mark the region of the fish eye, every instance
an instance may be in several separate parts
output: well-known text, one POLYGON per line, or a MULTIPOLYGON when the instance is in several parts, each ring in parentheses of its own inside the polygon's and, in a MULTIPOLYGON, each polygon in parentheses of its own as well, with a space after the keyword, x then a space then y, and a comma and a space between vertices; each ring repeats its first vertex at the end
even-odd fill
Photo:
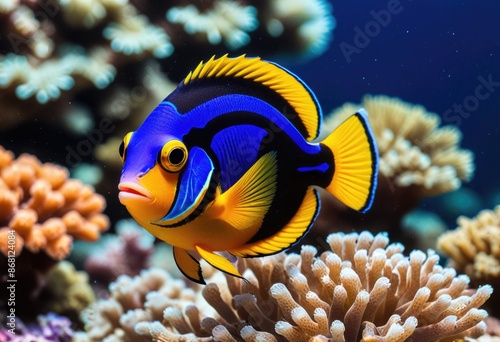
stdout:
POLYGON ((122 163, 124 162, 126 153, 127 147, 131 138, 133 132, 130 132, 125 135, 125 136, 119 147, 119 152, 122 163))
POLYGON ((159 156, 159 163, 166 171, 171 172, 179 172, 182 168, 187 160, 188 153, 185 145, 181 141, 177 140, 171 140, 164 145, 161 150, 159 156))

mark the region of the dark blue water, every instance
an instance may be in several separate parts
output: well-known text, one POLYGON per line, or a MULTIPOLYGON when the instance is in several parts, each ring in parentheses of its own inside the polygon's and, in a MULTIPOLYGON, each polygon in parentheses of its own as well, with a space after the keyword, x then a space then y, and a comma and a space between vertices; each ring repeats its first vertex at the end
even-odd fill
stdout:
POLYGON ((398 97, 409 102, 424 105, 428 110, 440 115, 444 124, 455 124, 463 133, 462 147, 475 151, 476 171, 473 181, 466 185, 486 198, 500 189, 500 25, 500 2, 495 0, 473 1, 408 1, 352 1, 342 0, 333 2, 333 12, 337 22, 333 41, 327 52, 307 65, 289 67, 310 85, 317 95, 326 114, 347 101, 359 103, 364 94, 385 94, 398 97), (373 13, 389 13, 390 8, 392 12, 389 19, 376 21, 373 13), (369 42, 360 38, 359 30, 367 35, 369 42), (484 82, 489 83, 489 91, 485 86, 475 89, 484 82), (344 49, 349 45, 357 49, 344 49))

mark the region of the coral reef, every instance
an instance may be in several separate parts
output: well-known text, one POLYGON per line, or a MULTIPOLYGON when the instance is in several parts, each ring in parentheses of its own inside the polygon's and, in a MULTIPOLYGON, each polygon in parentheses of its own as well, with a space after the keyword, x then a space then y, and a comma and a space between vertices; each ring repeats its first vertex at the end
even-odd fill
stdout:
POLYGON ((426 254, 420 251, 413 251, 408 258, 402 254, 403 246, 397 243, 390 244, 387 237, 380 233, 375 236, 368 232, 345 234, 339 233, 330 235, 327 240, 329 250, 319 255, 314 247, 304 245, 300 255, 283 253, 269 257, 253 259, 239 259, 238 267, 250 283, 234 277, 224 276, 218 271, 204 276, 211 281, 208 286, 187 288, 183 281, 173 279, 164 271, 151 269, 134 278, 122 276, 110 285, 110 298, 96 302, 84 312, 88 340, 99 340, 112 337, 119 341, 146 341, 152 338, 156 341, 320 341, 329 339, 335 341, 450 341, 468 336, 477 337, 485 333, 486 310, 479 309, 490 296, 492 289, 488 284, 476 290, 468 288, 468 276, 457 276, 455 270, 438 266, 439 257, 431 251, 426 254))
POLYGON ((420 196, 431 196, 448 192, 459 188, 463 182, 470 179, 474 171, 473 156, 471 151, 460 149, 461 132, 454 126, 438 127, 440 123, 440 118, 437 114, 429 112, 422 106, 409 104, 398 99, 385 96, 366 96, 360 105, 348 103, 335 110, 326 121, 324 131, 328 133, 350 115, 362 107, 368 111, 370 124, 376 139, 380 157, 380 164, 379 169, 381 176, 388 178, 395 187, 409 187, 420 196))
POLYGON ((117 222, 115 228, 117 235, 107 235, 96 245, 92 247, 89 255, 85 262, 85 268, 93 282, 97 282, 102 286, 106 286, 113 280, 122 275, 134 276, 139 274, 141 270, 146 269, 149 265, 149 261, 153 251, 154 236, 141 227, 132 219, 125 219, 117 222))
POLYGON ((410 104, 396 98, 381 95, 377 96, 365 96, 361 104, 347 103, 335 110, 325 120, 322 135, 326 135, 333 130, 350 115, 363 106, 369 114, 369 121, 375 137, 380 158, 378 184, 373 207, 367 214, 359 214, 346 208, 328 196, 322 196, 324 208, 318 222, 319 228, 311 230, 316 234, 308 237, 308 242, 313 244, 318 233, 322 239, 327 233, 321 232, 334 222, 336 229, 346 232, 359 229, 373 230, 382 227, 390 233, 391 237, 400 241, 408 248, 422 248, 414 245, 414 241, 401 230, 401 221, 404 216, 416 207, 422 198, 441 194, 455 190, 461 186, 462 182, 470 180, 474 171, 473 152, 459 148, 461 134, 457 127, 451 126, 440 127, 440 117, 436 114, 426 111, 422 106, 410 104))
POLYGON ((102 213, 106 203, 101 195, 94 193, 94 189, 68 177, 68 171, 63 167, 49 163, 42 164, 36 157, 25 154, 14 159, 14 154, 0 146, 0 201, 1 205, 0 218, 0 250, 6 257, 9 249, 7 242, 7 237, 10 231, 14 229, 15 243, 15 257, 22 255, 25 249, 35 254, 42 251, 55 260, 64 259, 70 252, 73 238, 89 241, 96 241, 102 232, 108 228, 109 222, 106 216, 102 213))
MULTIPOLYGON (((73 111, 72 101, 78 103, 84 90, 98 91, 105 89, 112 83, 128 88, 131 80, 146 67, 148 61, 157 60, 162 63, 163 73, 168 72, 170 77, 178 81, 184 76, 187 70, 202 59, 214 54, 222 55, 228 50, 237 53, 245 52, 265 56, 272 53, 268 46, 280 46, 281 54, 310 57, 320 55, 328 47, 335 24, 330 4, 323 0, 278 0, 253 2, 228 0, 155 2, 147 1, 138 3, 125 0, 94 0, 86 2, 80 0, 36 1, 12 1, 0 8, 0 23, 8 32, 0 46, 5 53, 0 58, 0 85, 4 90, 0 98, 5 103, 1 128, 5 130, 37 113, 57 115, 73 111), (125 69, 128 73, 127 80, 118 77, 125 69), (204 52, 204 56, 199 55, 200 50, 204 52)), ((103 93, 113 94, 111 90, 103 93)))
POLYGON ((51 313, 44 315, 37 316, 37 323, 28 325, 21 322, 17 317, 16 328, 12 330, 10 329, 0 328, 0 341, 5 342, 68 342, 72 341, 74 334, 72 329, 70 320, 64 317, 51 313))
POLYGON ((79 314, 95 300, 95 295, 93 290, 89 283, 89 277, 87 273, 82 271, 77 271, 72 263, 68 261, 62 261, 53 267, 47 276, 44 287, 42 289, 37 303, 43 312, 54 312, 69 318, 74 322, 79 322, 79 314))
POLYGON ((85 324, 86 336, 80 335, 79 340, 99 341, 113 338, 118 341, 151 341, 151 338, 138 335, 134 329, 136 323, 143 321, 161 320, 164 310, 167 306, 182 309, 186 306, 194 303, 197 295, 193 289, 188 288, 183 280, 173 278, 164 270, 152 268, 147 270, 143 270, 139 275, 133 278, 125 275, 119 276, 116 281, 110 284, 110 299, 98 300, 82 313, 82 319, 85 324))
MULTIPOLYGON (((106 203, 102 196, 94 192, 93 188, 73 179, 68 178, 68 171, 63 167, 50 163, 41 163, 35 156, 24 154, 15 159, 13 153, 0 147, 0 262, 7 266, 7 257, 15 259, 15 274, 12 274, 18 282, 16 286, 16 297, 18 314, 25 310, 31 315, 38 313, 28 304, 37 297, 46 279, 47 273, 58 261, 67 257, 71 250, 73 239, 92 241, 99 239, 101 233, 109 227, 108 217, 102 213, 106 203)), ((0 275, 1 282, 5 283, 7 276, 7 268, 2 268, 0 275)), ((3 299, 0 303, 0 308, 7 304, 3 299)))
MULTIPOLYGON (((118 178, 121 164, 116 150, 125 134, 136 128, 153 109, 200 60, 228 53, 239 55, 245 53, 271 59, 278 53, 289 62, 310 59, 323 53, 329 46, 335 26, 332 7, 327 0, 273 0, 269 1, 225 0, 192 1, 178 0, 165 2, 116 0, 65 0, 57 1, 9 1, 0 8, 0 25, 7 34, 0 44, 0 100, 3 106, 0 121, 0 144, 5 145, 11 139, 17 143, 9 148, 19 154, 31 145, 19 140, 13 126, 28 132, 45 131, 46 151, 36 151, 38 158, 45 159, 44 152, 56 162, 72 168, 83 162, 101 168, 103 174, 102 181, 93 185, 108 199, 117 197, 116 185, 108 180, 118 178), (104 122, 107 130, 100 129, 104 122)), ((109 201, 111 219, 116 220, 124 217, 119 210, 119 204, 109 201)))
MULTIPOLYGON (((493 210, 483 210, 475 217, 471 219, 461 215, 457 220, 458 227, 454 230, 447 232, 440 236, 437 242, 438 248, 445 254, 450 257, 450 265, 458 270, 467 274, 471 279, 472 283, 477 286, 482 284, 489 283, 495 286, 500 286, 500 205, 493 210)), ((494 300, 498 301, 500 298, 498 294, 494 294, 494 300)), ((494 313, 498 314, 498 308, 492 307, 494 313)))

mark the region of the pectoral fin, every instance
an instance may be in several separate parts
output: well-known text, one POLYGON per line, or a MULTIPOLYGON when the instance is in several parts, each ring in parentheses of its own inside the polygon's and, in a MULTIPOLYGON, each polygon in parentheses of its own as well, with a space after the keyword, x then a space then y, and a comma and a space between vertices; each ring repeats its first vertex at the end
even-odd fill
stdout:
POLYGON ((178 267, 183 274, 185 276, 189 279, 193 281, 204 285, 206 284, 203 278, 201 268, 199 262, 184 249, 173 246, 173 251, 174 259, 178 267))
POLYGON ((196 244, 195 248, 202 258, 215 268, 219 269, 221 271, 226 273, 243 279, 246 281, 233 264, 226 258, 211 251, 209 251, 197 245, 196 244))
POLYGON ((214 218, 223 220, 238 230, 246 229, 250 227, 260 226, 264 217, 272 203, 276 190, 277 167, 276 152, 269 152, 261 157, 234 185, 221 195, 218 189, 211 212, 214 218))

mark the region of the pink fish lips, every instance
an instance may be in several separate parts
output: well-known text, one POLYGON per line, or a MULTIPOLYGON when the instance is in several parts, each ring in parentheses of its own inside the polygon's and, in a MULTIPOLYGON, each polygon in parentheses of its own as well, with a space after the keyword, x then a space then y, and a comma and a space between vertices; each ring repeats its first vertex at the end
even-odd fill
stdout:
POLYGON ((126 201, 131 200, 137 201, 138 200, 149 202, 153 201, 152 195, 143 187, 135 183, 129 182, 123 182, 118 185, 118 189, 120 190, 119 195, 119 199, 122 204, 125 204, 126 201))

